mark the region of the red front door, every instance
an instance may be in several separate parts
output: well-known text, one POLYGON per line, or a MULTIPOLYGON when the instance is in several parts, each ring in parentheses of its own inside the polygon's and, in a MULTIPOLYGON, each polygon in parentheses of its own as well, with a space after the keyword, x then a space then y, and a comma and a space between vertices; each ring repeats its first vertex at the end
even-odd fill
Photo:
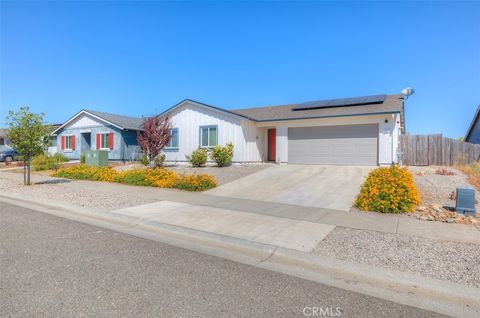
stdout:
POLYGON ((276 161, 276 129, 268 129, 268 161, 276 161))

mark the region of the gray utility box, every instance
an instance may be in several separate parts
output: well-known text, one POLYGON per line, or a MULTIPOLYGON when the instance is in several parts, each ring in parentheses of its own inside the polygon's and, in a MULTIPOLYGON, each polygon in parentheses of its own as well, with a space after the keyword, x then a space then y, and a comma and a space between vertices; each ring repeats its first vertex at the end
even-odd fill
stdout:
POLYGON ((457 188, 456 193, 456 204, 455 208, 456 212, 474 216, 476 212, 475 203, 475 190, 471 188, 457 188))
POLYGON ((108 151, 100 150, 86 150, 85 152, 84 150, 85 160, 85 164, 95 166, 107 166, 108 164, 108 151))

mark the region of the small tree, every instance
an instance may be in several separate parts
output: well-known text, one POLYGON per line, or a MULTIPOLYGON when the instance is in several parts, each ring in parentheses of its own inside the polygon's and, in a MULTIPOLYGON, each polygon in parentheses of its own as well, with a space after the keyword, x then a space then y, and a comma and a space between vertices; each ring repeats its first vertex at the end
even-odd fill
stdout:
POLYGON ((149 118, 144 122, 143 131, 138 131, 137 136, 137 140, 141 150, 147 157, 149 162, 150 167, 154 167, 155 163, 155 158, 160 154, 162 149, 169 143, 171 136, 171 131, 172 125, 170 120, 168 116, 161 118, 157 117, 153 117, 149 118))
POLYGON ((37 114, 29 112, 29 107, 21 107, 19 111, 9 111, 7 118, 7 124, 9 128, 7 135, 10 140, 11 140, 12 146, 24 159, 24 185, 30 185, 31 159, 36 155, 43 153, 48 143, 48 136, 51 130, 51 126, 43 124, 44 113, 37 114))

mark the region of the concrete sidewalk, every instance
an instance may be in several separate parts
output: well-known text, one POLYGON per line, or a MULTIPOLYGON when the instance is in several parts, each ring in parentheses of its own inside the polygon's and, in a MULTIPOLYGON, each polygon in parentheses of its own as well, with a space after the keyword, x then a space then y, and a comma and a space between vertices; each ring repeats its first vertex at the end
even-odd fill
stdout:
POLYGON ((272 245, 305 252, 311 252, 336 226, 317 223, 245 212, 167 201, 160 202, 111 211, 111 213, 116 213, 144 220, 157 222, 212 233, 229 236, 254 242, 272 245))
MULTIPOLYGON (((355 212, 349 212, 281 203, 215 196, 210 194, 190 192, 171 189, 163 189, 147 187, 138 187, 112 183, 84 181, 70 181, 62 184, 62 188, 74 190, 82 188, 97 192, 107 193, 115 196, 130 195, 134 194, 138 197, 151 200, 177 202, 191 205, 257 214, 323 224, 346 227, 364 230, 371 230, 389 233, 410 235, 439 240, 473 243, 480 243, 480 230, 473 225, 452 224, 422 221, 401 215, 355 212)), ((0 178, 20 181, 24 180, 22 174, 4 172, 0 172, 0 178)), ((45 176, 33 175, 33 182, 49 182, 60 179, 45 176)))

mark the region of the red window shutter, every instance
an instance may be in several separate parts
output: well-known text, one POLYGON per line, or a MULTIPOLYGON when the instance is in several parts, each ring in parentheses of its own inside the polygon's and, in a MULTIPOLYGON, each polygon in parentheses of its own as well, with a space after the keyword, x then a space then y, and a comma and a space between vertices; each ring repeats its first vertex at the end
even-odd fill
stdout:
POLYGON ((75 150, 76 145, 75 142, 75 136, 73 136, 75 135, 71 136, 71 146, 72 150, 75 150))
POLYGON ((100 149, 100 134, 96 134, 96 149, 100 149))
POLYGON ((111 133, 109 133, 109 145, 110 149, 113 149, 114 147, 114 135, 111 131, 111 133))
POLYGON ((65 148, 65 136, 61 136, 61 150, 63 151, 65 148))

